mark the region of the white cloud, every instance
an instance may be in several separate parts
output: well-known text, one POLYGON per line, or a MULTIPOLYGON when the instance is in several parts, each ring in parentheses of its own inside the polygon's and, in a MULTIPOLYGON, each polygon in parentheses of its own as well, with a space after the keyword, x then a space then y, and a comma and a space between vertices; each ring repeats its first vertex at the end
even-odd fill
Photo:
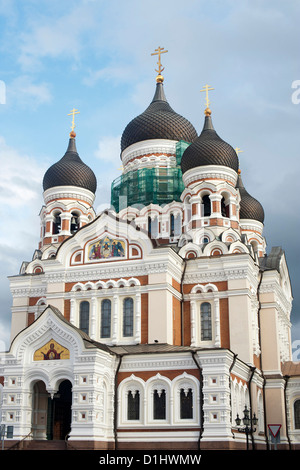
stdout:
MULTIPOLYGON (((37 164, 34 159, 28 156, 20 155, 17 150, 7 145, 4 138, 0 136, 1 173, 0 188, 0 201, 1 211, 9 212, 26 207, 40 198, 40 190, 43 173, 43 169, 37 164)), ((14 212, 15 216, 18 214, 14 212)), ((9 218, 13 221, 15 219, 9 218)))
POLYGON ((39 66, 39 61, 44 58, 56 58, 60 57, 67 58, 78 58, 84 44, 82 37, 86 32, 90 32, 95 23, 95 17, 93 13, 93 8, 88 8, 85 2, 66 10, 67 13, 60 15, 55 15, 56 11, 51 11, 50 15, 37 15, 36 18, 32 19, 29 27, 27 31, 20 34, 20 51, 19 62, 26 70, 39 66))
POLYGON ((95 154, 96 158, 114 167, 121 168, 120 151, 120 136, 104 136, 99 140, 97 150, 96 148, 95 154))
POLYGON ((50 89, 50 85, 45 82, 38 83, 34 82, 33 78, 27 75, 21 75, 12 81, 7 87, 7 97, 6 95, 7 104, 15 103, 22 106, 28 106, 35 107, 44 104, 50 103, 52 99, 52 95, 50 89))

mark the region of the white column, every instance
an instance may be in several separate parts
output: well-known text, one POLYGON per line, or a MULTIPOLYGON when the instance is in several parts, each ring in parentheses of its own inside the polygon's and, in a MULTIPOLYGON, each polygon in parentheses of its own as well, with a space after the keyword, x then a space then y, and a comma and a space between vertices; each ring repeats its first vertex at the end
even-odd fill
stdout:
POLYGON ((141 342, 141 294, 139 293, 137 293, 135 297, 135 340, 139 345, 141 342))
POLYGON ((191 346, 196 346, 196 302, 195 300, 191 300, 190 303, 190 307, 191 325, 191 346))
POLYGON ((216 347, 220 347, 221 346, 220 335, 220 313, 219 298, 215 298, 214 301, 214 307, 215 325, 215 345, 216 347))
POLYGON ((76 300, 73 298, 71 298, 70 303, 70 323, 74 325, 76 325, 76 300))
POLYGON ((91 302, 91 325, 90 323, 91 332, 90 337, 95 340, 96 338, 96 321, 97 305, 97 301, 96 297, 92 297, 91 302))
POLYGON ((119 300, 117 295, 114 295, 113 298, 112 318, 112 343, 115 344, 117 343, 118 335, 118 325, 119 303, 118 299, 119 300))

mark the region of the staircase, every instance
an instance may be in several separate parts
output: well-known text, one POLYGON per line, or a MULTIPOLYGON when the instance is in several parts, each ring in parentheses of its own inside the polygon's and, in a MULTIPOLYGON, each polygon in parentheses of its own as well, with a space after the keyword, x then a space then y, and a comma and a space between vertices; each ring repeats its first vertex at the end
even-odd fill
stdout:
POLYGON ((48 450, 46 451, 55 450, 68 450, 67 445, 67 443, 63 440, 30 440, 25 442, 23 450, 48 450))

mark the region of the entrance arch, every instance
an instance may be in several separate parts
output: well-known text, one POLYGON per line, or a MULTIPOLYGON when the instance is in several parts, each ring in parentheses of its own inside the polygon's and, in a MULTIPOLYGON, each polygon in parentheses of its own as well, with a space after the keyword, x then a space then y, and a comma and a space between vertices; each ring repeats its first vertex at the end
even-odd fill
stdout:
POLYGON ((61 381, 58 390, 52 397, 46 389, 45 383, 41 380, 35 383, 33 387, 33 394, 32 425, 33 439, 64 440, 71 429, 71 417, 72 395, 72 383, 68 380, 61 381))

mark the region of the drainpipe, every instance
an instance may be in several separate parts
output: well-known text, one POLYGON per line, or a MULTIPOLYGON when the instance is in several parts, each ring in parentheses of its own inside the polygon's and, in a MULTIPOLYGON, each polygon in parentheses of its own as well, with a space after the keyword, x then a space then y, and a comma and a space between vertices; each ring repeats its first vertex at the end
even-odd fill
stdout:
POLYGON ((183 295, 184 297, 183 288, 183 284, 186 268, 187 264, 187 260, 185 259, 183 259, 184 267, 183 272, 181 278, 181 345, 185 344, 184 343, 184 302, 183 295))
POLYGON ((195 363, 197 368, 198 368, 200 377, 199 378, 199 395, 200 399, 199 406, 199 421, 200 428, 198 440, 198 451, 200 451, 200 442, 202 437, 203 429, 204 416, 203 413, 203 381, 202 370, 196 359, 196 351, 191 351, 192 357, 195 363))
POLYGON ((123 355, 118 355, 119 359, 118 365, 115 373, 114 384, 114 434, 115 446, 115 450, 119 449, 118 448, 117 430, 118 416, 118 383, 117 381, 118 375, 122 360, 123 355))
MULTIPOLYGON (((234 354, 233 352, 233 358, 232 363, 229 369, 229 379, 230 397, 230 406, 231 422, 232 424, 232 394, 231 377, 231 372, 235 364, 238 354, 234 354)), ((232 429, 232 434, 234 440, 235 436, 232 429)))
MULTIPOLYGON (((266 379, 263 372, 262 367, 262 349, 261 351, 261 371, 263 379, 263 398, 264 420, 264 431, 266 443, 266 449, 269 450, 269 444, 267 432, 266 413, 266 406, 265 391, 266 379)), ((259 297, 259 292, 263 277, 263 270, 259 269, 260 277, 260 278, 257 289, 257 298, 259 307, 258 308, 258 319, 259 339, 259 343, 261 349, 261 324, 260 319, 261 307, 261 303, 259 297)))
MULTIPOLYGON (((249 403, 250 413, 251 421, 252 419, 252 403, 251 388, 251 384, 254 374, 256 367, 252 367, 250 368, 251 372, 250 378, 248 384, 249 382, 249 403)), ((251 433, 252 449, 255 450, 255 443, 253 433, 252 431, 251 433)), ((252 421, 251 422, 251 429, 252 427, 252 421)))
POLYGON ((287 408, 287 395, 286 393, 288 382, 290 378, 290 376, 284 376, 285 382, 284 392, 285 400, 285 409, 286 427, 286 433, 288 441, 289 446, 289 450, 293 450, 291 448, 291 443, 289 435, 288 419, 287 408))

